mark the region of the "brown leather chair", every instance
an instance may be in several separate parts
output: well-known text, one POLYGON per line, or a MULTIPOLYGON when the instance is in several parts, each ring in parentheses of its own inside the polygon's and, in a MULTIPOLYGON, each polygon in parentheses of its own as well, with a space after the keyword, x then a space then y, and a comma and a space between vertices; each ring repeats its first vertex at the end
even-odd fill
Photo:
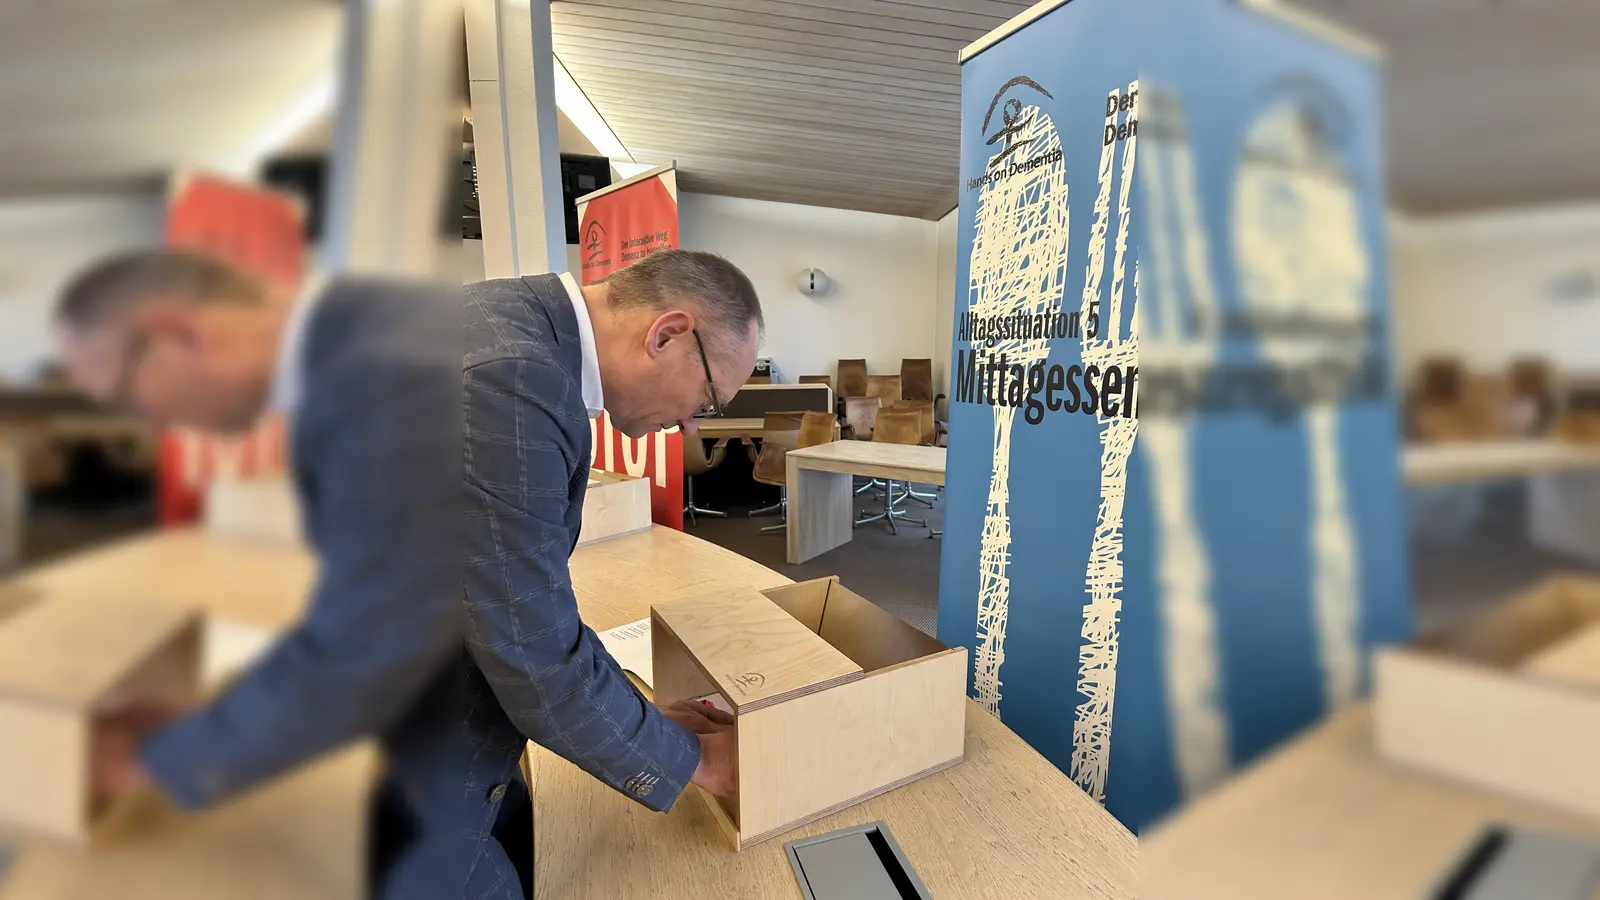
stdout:
POLYGON ((932 360, 930 358, 914 359, 902 359, 901 372, 901 399, 909 401, 926 401, 931 402, 935 399, 933 384, 932 360))
POLYGON ((751 517, 774 511, 778 511, 784 520, 779 524, 762 528, 760 533, 772 533, 786 528, 786 453, 791 450, 812 446, 834 440, 838 422, 832 414, 821 411, 805 412, 768 412, 764 418, 762 447, 756 458, 753 479, 761 483, 779 487, 783 491, 778 504, 750 512, 751 517))
MULTIPOLYGON (((876 443, 916 445, 921 443, 922 429, 922 415, 919 409, 885 409, 878 413, 872 440, 876 443)), ((911 518, 895 507, 909 496, 909 484, 896 496, 896 481, 887 480, 884 487, 884 509, 882 513, 863 517, 855 521, 856 526, 878 521, 887 521, 891 530, 897 533, 896 522, 900 521, 926 527, 926 520, 911 518)))
POLYGON ((726 512, 697 506, 694 497, 694 477, 707 473, 724 461, 728 442, 728 438, 718 439, 709 454, 706 449, 705 441, 697 436, 686 436, 683 442, 683 468, 685 479, 685 501, 684 514, 690 526, 697 525, 697 516, 726 517, 726 512))
POLYGON ((867 396, 868 373, 865 359, 839 359, 837 367, 838 385, 837 392, 840 397, 862 397, 867 396))
POLYGON ((920 418, 921 430, 917 443, 929 446, 934 445, 935 431, 935 412, 933 400, 920 401, 910 400, 902 400, 891 405, 890 410, 911 410, 917 412, 920 418))
POLYGON ((846 425, 851 431, 850 438, 856 440, 871 440, 876 419, 883 404, 882 399, 877 397, 848 397, 844 400, 846 425))
POLYGON ((902 399, 901 394, 901 377, 897 375, 868 375, 866 396, 880 398, 886 407, 902 399))
POLYGON ((1510 403, 1512 407, 1508 412, 1524 435, 1547 433, 1553 424, 1557 410, 1557 395, 1551 363, 1541 358, 1524 358, 1513 361, 1509 372, 1510 403))
POLYGON ((826 385, 832 388, 832 377, 827 375, 803 375, 798 377, 798 383, 804 384, 811 383, 818 383, 826 385))

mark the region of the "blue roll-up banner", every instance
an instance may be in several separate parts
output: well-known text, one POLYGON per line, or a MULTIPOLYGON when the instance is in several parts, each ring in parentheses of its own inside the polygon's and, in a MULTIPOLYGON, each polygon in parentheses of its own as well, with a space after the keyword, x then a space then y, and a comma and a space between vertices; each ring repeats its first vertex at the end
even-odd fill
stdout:
POLYGON ((1371 647, 1407 638, 1411 629, 1392 389, 1377 60, 1353 45, 1232 0, 1074 0, 1045 13, 964 62, 958 267, 948 477, 938 637, 971 650, 970 693, 1136 831, 1305 726, 1364 695, 1371 647))

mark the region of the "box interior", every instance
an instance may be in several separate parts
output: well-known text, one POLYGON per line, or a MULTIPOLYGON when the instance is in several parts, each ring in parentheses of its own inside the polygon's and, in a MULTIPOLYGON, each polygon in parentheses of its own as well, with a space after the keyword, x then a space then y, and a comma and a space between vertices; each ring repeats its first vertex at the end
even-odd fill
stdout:
POLYGON ((945 651, 946 646, 843 586, 835 576, 767 590, 763 594, 862 668, 867 674, 945 651))
POLYGON ((1419 639, 1415 644, 1418 649, 1501 668, 1515 668, 1580 631, 1600 624, 1600 579, 1564 577, 1553 579, 1542 586, 1469 618, 1453 626, 1419 639))

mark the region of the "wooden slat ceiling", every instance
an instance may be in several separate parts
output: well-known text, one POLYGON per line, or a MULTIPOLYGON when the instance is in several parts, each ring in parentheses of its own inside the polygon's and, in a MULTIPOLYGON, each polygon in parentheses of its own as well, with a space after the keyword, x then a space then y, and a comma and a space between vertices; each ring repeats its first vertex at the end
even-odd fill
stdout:
POLYGON ((1031 0, 560 0, 551 4, 554 51, 628 150, 640 161, 677 160, 682 190, 927 218, 938 218, 955 206, 959 157, 960 49, 1031 5, 1031 0))
MULTIPOLYGON (((1031 5, 1027 0, 560 0, 552 4, 555 51, 629 150, 642 162, 678 161, 685 190, 933 218, 954 206, 959 150, 959 49, 1031 5)), ((1600 198, 1600 2, 1590 0, 1293 0, 1294 4, 1348 25, 1386 45, 1385 114, 1392 205, 1412 213, 1439 213, 1600 198)))

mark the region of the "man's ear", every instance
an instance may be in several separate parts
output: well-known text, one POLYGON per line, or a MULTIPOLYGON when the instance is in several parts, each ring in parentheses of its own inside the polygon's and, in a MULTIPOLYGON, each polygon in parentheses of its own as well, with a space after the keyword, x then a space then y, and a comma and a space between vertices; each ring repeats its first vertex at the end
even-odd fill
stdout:
POLYGON ((659 356, 672 341, 689 339, 694 326, 693 318, 682 310, 674 310, 663 314, 655 319, 647 333, 646 353, 652 358, 659 356))

